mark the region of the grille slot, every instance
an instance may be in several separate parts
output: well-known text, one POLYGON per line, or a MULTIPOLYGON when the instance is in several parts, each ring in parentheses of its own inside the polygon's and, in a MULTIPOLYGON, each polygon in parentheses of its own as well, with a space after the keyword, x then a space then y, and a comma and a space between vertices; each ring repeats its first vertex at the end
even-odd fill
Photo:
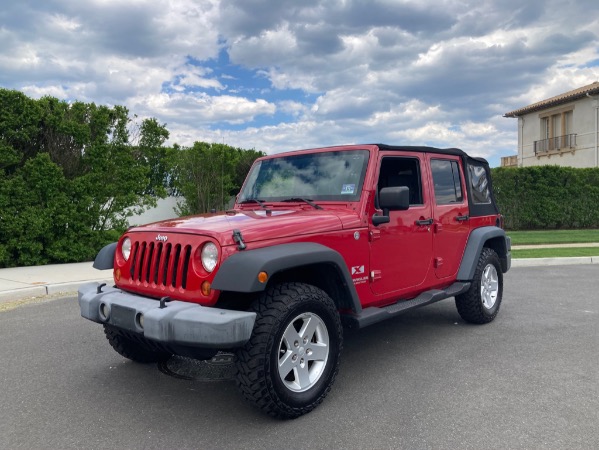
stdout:
POLYGON ((153 284, 159 286, 170 286, 174 288, 179 288, 186 289, 187 285, 192 249, 192 245, 187 245, 156 242, 135 241, 132 246, 130 275, 131 279, 146 284, 153 284))

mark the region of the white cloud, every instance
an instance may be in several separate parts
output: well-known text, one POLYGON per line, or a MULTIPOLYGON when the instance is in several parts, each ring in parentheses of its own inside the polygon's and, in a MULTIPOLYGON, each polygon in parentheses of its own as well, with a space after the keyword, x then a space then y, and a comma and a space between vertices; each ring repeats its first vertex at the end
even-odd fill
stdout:
POLYGON ((207 126, 215 122, 227 122, 233 124, 238 124, 254 120, 257 115, 272 115, 276 110, 276 106, 262 99, 253 101, 245 98, 226 95, 212 96, 202 93, 191 94, 187 93, 162 93, 135 98, 131 100, 135 110, 139 110, 145 115, 155 115, 156 112, 160 112, 159 116, 168 122, 179 121, 189 125, 194 124, 199 127, 207 126))
POLYGON ((474 0, 364 1, 352 0, 271 0, 266 1, 196 0, 97 0, 82 2, 59 0, 55 2, 8 2, 0 13, 0 86, 18 89, 34 97, 49 95, 64 99, 126 105, 132 113, 168 123, 172 143, 189 144, 198 139, 272 151, 355 142, 377 142, 458 146, 491 157, 515 152, 516 129, 513 122, 501 116, 506 112, 599 79, 599 8, 594 0, 549 0, 545 2, 474 0))
POLYGON ((282 101, 277 104, 277 109, 282 112, 288 114, 298 117, 302 115, 307 113, 309 109, 306 105, 300 102, 285 100, 287 101, 282 101))
POLYGON ((490 136, 497 133, 497 131, 494 125, 490 123, 477 123, 470 121, 467 121, 460 123, 460 130, 467 136, 473 138, 490 136))

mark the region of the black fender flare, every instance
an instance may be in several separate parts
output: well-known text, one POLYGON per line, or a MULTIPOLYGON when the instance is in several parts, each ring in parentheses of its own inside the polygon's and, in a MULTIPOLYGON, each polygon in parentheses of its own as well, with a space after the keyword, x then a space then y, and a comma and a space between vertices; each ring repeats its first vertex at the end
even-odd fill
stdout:
POLYGON ((98 253, 94 261, 93 266, 96 269, 102 270, 113 269, 114 267, 114 262, 117 244, 116 242, 104 246, 98 253))
POLYGON ((464 281, 469 281, 473 279, 479 257, 485 244, 492 241, 492 245, 487 245, 496 251, 501 261, 502 269, 504 273, 508 271, 511 265, 510 242, 509 238, 507 238, 504 230, 495 226, 487 226, 473 230, 470 234, 457 276, 457 280, 464 281))
POLYGON ((266 290, 267 283, 259 283, 257 275, 263 271, 271 278, 279 272, 299 267, 325 263, 330 265, 336 269, 344 285, 343 288, 347 295, 353 311, 358 313, 362 310, 360 301, 345 261, 338 252, 321 244, 307 242, 305 243, 297 243, 283 244, 251 250, 241 251, 232 255, 223 262, 213 280, 212 289, 244 293, 258 292, 266 290))

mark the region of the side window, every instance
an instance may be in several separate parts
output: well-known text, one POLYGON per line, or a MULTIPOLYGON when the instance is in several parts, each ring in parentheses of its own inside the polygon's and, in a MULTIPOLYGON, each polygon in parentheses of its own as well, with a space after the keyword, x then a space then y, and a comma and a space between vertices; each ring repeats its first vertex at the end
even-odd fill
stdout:
POLYGON ((454 160, 432 159, 431 164, 432 175, 434 184, 435 199, 437 205, 442 205, 462 202, 463 198, 461 180, 458 162, 454 160))
POLYGON ((468 169, 471 187, 472 198, 473 204, 491 204, 491 195, 489 191, 489 184, 485 167, 472 165, 468 164, 468 169))
POLYGON ((382 161, 379 175, 378 190, 387 187, 392 187, 405 186, 409 188, 410 192, 410 205, 418 205, 423 204, 420 164, 418 158, 392 157, 384 157, 382 161))

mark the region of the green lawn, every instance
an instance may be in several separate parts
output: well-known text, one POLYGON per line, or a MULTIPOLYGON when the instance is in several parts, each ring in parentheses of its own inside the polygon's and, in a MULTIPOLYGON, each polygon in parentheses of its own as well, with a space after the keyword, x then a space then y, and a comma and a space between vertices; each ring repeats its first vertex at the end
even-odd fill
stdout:
POLYGON ((599 247, 595 247, 593 248, 554 248, 534 249, 512 250, 511 252, 512 258, 541 258, 564 257, 572 257, 599 256, 599 247))
POLYGON ((512 245, 554 244, 571 243, 590 243, 599 242, 599 229, 594 229, 590 230, 554 230, 532 231, 506 231, 507 235, 511 237, 512 245))

